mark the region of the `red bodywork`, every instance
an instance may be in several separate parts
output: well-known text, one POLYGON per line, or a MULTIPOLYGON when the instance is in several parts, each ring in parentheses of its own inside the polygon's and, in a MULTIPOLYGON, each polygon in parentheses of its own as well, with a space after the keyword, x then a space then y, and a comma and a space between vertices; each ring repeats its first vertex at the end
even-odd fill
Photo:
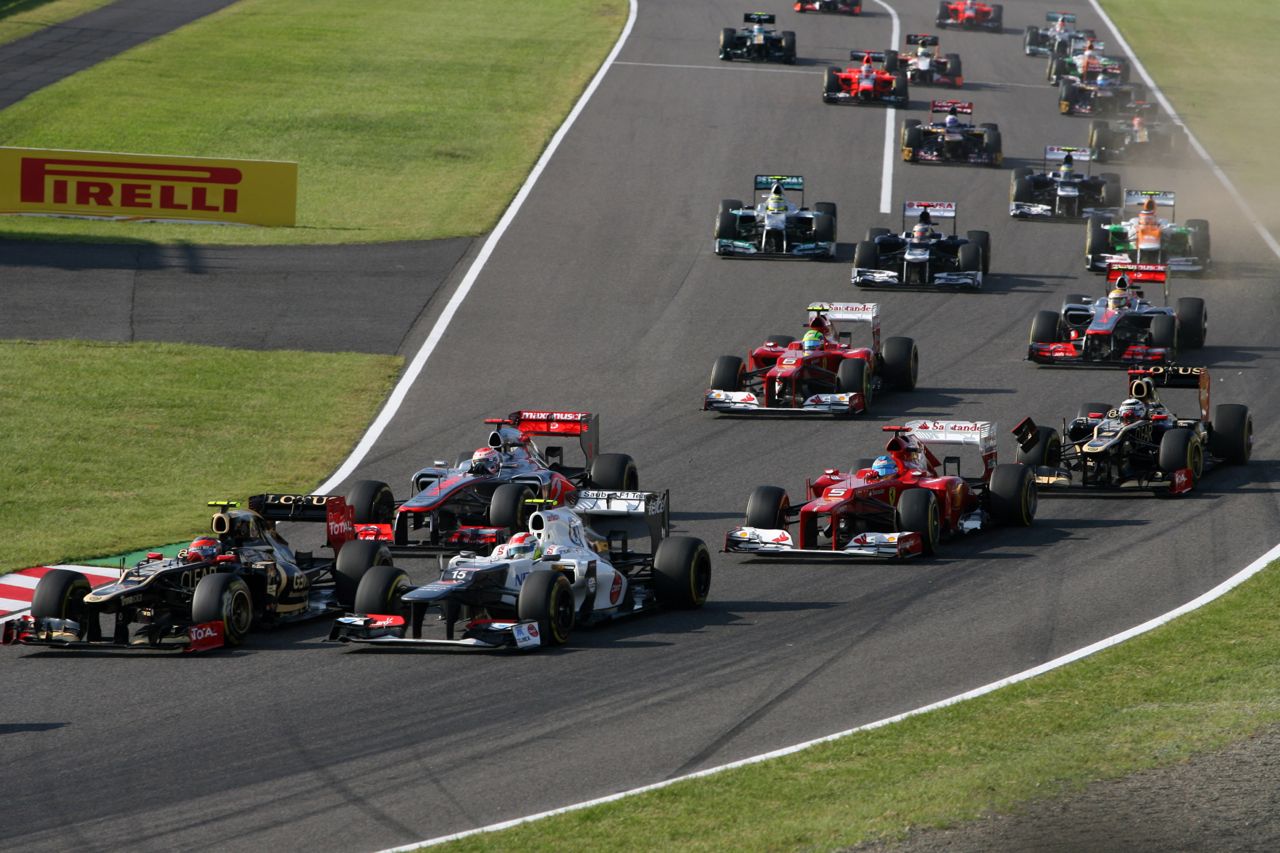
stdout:
MULTIPOLYGON (((822 349, 811 352, 804 352, 801 342, 796 341, 782 347, 768 341, 748 354, 747 372, 763 370, 764 398, 761 402, 766 407, 798 407, 814 392, 804 387, 805 381, 817 371, 822 371, 827 383, 831 382, 842 361, 851 357, 867 362, 867 376, 874 375, 876 368, 876 353, 880 345, 879 330, 873 330, 873 348, 853 347, 825 337, 822 349)), ((854 406, 855 411, 861 412, 867 405, 858 393, 854 406)))
POLYGON ((953 2, 948 2, 945 7, 947 15, 946 23, 962 26, 985 26, 993 24, 994 7, 984 3, 967 3, 963 0, 953 0, 953 2))
POLYGON ((864 66, 852 66, 835 72, 835 77, 839 83, 842 92, 862 100, 880 100, 892 96, 897 76, 879 67, 872 67, 872 74, 864 74, 862 68, 873 60, 869 53, 864 59, 864 66))
POLYGON ((795 2, 793 8, 797 13, 813 12, 855 15, 860 15, 862 11, 862 0, 801 0, 795 2))

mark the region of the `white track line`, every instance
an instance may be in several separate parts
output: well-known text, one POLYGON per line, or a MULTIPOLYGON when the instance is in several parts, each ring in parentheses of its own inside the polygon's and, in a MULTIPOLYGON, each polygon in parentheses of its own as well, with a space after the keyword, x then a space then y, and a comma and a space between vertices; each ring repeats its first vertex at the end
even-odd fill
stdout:
POLYGON ((1155 95, 1158 102, 1176 124, 1184 129, 1193 148, 1206 163, 1252 224, 1259 235, 1273 253, 1280 259, 1280 243, 1262 223, 1239 191, 1184 122, 1123 37, 1115 23, 1096 0, 1089 0, 1090 5, 1102 19, 1141 76, 1143 80, 1155 95))
MULTIPOLYGON (((885 122, 884 147, 882 165, 882 185, 880 199, 880 212, 886 214, 892 211, 892 186, 894 162, 897 158, 898 150, 894 142, 894 130, 896 122, 896 109, 890 106, 886 111, 885 122)), ((873 1, 890 13, 892 24, 892 30, 890 44, 896 47, 900 39, 900 19, 895 9, 881 0, 873 1)))
POLYGON ((637 16, 637 0, 629 0, 629 17, 613 48, 545 149, 526 180, 492 232, 420 348, 403 374, 376 418, 347 459, 316 491, 322 494, 332 490, 349 477, 367 455, 397 413, 409 391, 415 383, 461 305, 465 300, 498 243, 512 222, 560 144, 597 89, 630 35, 637 16))

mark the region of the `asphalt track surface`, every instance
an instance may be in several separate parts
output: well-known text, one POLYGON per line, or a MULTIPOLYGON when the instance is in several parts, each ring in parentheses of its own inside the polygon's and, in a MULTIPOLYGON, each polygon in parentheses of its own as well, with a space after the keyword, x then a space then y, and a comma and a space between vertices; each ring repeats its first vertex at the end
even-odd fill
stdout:
MULTIPOLYGON (((1213 368, 1215 401, 1246 401, 1255 412, 1256 458, 1248 468, 1217 470, 1186 500, 1043 498, 1035 527, 947 543, 938 560, 900 565, 779 565, 718 556, 710 601, 701 612, 663 614, 577 634, 567 649, 520 657, 377 654, 322 645, 323 624, 258 635, 242 650, 192 659, 6 652, 0 766, 23 769, 7 784, 3 846, 30 848, 378 849, 547 809, 730 761, 902 712, 1033 666, 1177 607, 1269 549, 1277 523, 1274 372, 1275 263, 1200 164, 1190 161, 1122 171, 1128 183, 1178 190, 1178 216, 1212 220, 1217 274, 1175 283, 1175 294, 1204 293, 1211 316, 1209 344, 1198 356, 1213 368)), ((1084 401, 1120 399, 1122 372, 1042 370, 1022 361, 1031 316, 1071 292, 1099 292, 1099 279, 1082 273, 1083 226, 1009 222, 1006 215, 1008 170, 896 164, 893 195, 960 201, 960 226, 992 231, 993 274, 982 294, 855 292, 847 280, 853 242, 871 225, 897 225, 897 214, 877 214, 884 120, 880 110, 824 106, 818 98, 821 68, 857 47, 886 45, 890 18, 873 5, 860 21, 780 12, 783 27, 797 31, 802 61, 795 68, 717 63, 716 33, 741 18, 740 5, 646 1, 626 46, 503 239, 408 400, 360 472, 401 490, 418 465, 483 443, 481 419, 525 406, 592 410, 603 414, 603 448, 635 455, 645 488, 671 488, 676 526, 717 546, 760 482, 800 489, 805 477, 877 451, 883 425, 915 417, 987 418, 1002 425, 1001 453, 1013 453, 1006 431, 1026 413, 1052 423, 1084 401), (810 299, 877 299, 886 333, 915 336, 922 354, 919 390, 880 397, 872 416, 849 422, 718 420, 697 410, 711 361, 800 326, 810 299), (815 264, 718 260, 708 249, 717 200, 747 195, 755 172, 804 173, 810 199, 840 204, 841 261, 815 264)), ((1008 167, 1038 161, 1044 143, 1084 144, 1087 121, 1058 116, 1039 61, 1021 56, 1021 7, 1011 5, 1006 33, 946 33, 943 45, 962 54, 978 119, 1001 123, 1008 167)), ((899 3, 904 32, 932 31, 933 2, 899 3)), ((426 332, 437 298, 404 340, 409 351, 426 332)), ((914 90, 912 115, 920 115, 930 90, 914 90)))

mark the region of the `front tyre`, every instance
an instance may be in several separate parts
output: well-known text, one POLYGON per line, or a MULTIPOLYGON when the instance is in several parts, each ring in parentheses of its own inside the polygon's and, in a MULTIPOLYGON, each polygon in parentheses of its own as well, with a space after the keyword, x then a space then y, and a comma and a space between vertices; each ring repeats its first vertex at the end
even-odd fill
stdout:
POLYGON ((390 564, 371 567, 361 580, 355 594, 353 612, 363 615, 399 615, 404 609, 400 598, 411 585, 406 571, 390 564))
POLYGON ((345 609, 350 609, 354 604, 358 588, 365 574, 374 566, 389 565, 392 561, 390 551, 385 544, 368 540, 350 540, 342 545, 334 564, 334 596, 338 604, 345 609))
POLYGON ((203 576, 197 583, 192 600, 192 619, 195 624, 218 621, 224 624, 224 642, 231 646, 240 645, 248 635, 253 620, 253 604, 248 586, 239 576, 228 573, 216 573, 203 576))
POLYGON ((679 609, 694 609, 702 606, 706 601, 711 581, 711 562, 708 548, 702 540, 691 537, 677 536, 661 541, 654 556, 653 573, 654 590, 660 605, 679 609))
POLYGON ((1161 438, 1158 453, 1158 467, 1167 475, 1173 475, 1177 470, 1190 469, 1193 486, 1199 481, 1203 472, 1204 456, 1203 448, 1195 433, 1191 429, 1175 428, 1167 431, 1161 438))
POLYGON ((80 637, 86 636, 87 627, 84 623, 88 612, 83 601, 91 590, 91 584, 82 573, 66 569, 53 569, 40 578, 35 588, 31 606, 31 616, 38 621, 44 619, 57 619, 73 621, 80 624, 80 637))
POLYGON ((775 486, 763 485, 755 488, 749 498, 746 511, 745 526, 768 530, 785 530, 787 525, 787 512, 789 508, 789 499, 784 489, 775 486))
POLYGON ((1038 503, 1038 494, 1033 470, 1024 464, 998 464, 993 471, 989 483, 989 512, 998 523, 1013 526, 1029 526, 1033 523, 1038 503))
POLYGON ((526 579, 520 589, 517 604, 517 615, 520 620, 536 622, 542 645, 555 646, 564 645, 568 640, 574 626, 575 614, 574 599, 571 587, 566 577, 557 571, 533 571, 526 579))
POLYGON ((923 552, 926 556, 934 555, 941 533, 940 513, 936 498, 931 490, 923 488, 913 488, 901 493, 896 508, 896 525, 899 532, 914 532, 920 535, 923 552))

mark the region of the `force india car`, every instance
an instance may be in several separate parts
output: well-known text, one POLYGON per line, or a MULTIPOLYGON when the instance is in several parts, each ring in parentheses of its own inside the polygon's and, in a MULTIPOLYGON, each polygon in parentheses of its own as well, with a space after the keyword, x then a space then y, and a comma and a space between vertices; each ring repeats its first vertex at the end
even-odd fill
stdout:
POLYGON ((1052 85, 1059 85, 1065 78, 1085 83, 1091 83, 1101 75, 1112 77, 1119 83, 1128 84, 1131 73, 1131 68, 1126 58, 1107 56, 1101 53, 1105 48, 1105 43, 1078 33, 1069 40, 1066 53, 1050 55, 1046 62, 1046 80, 1052 85))
POLYGON ((1024 526, 1032 524, 1038 501, 1033 470, 1020 464, 997 465, 995 423, 921 420, 882 428, 892 434, 885 451, 895 461, 899 474, 880 479, 868 460, 858 461, 848 473, 831 467, 805 486, 803 504, 793 507, 785 490, 774 486, 757 486, 748 501, 745 524, 728 532, 724 550, 763 556, 811 555, 856 558, 902 558, 931 554, 944 536, 981 531, 998 524, 1024 526), (978 477, 961 477, 959 456, 938 460, 931 448, 947 444, 976 446, 982 455, 983 473, 978 477))
POLYGON ((772 413, 853 415, 868 411, 874 395, 891 387, 908 391, 915 387, 920 359, 913 339, 905 337, 890 337, 881 342, 878 305, 871 303, 818 303, 809 304, 808 330, 822 334, 821 346, 807 350, 789 335, 774 335, 750 353, 745 364, 738 356, 720 356, 714 363, 702 408, 724 414, 763 414, 772 413), (843 323, 865 323, 870 326, 872 347, 851 347, 851 332, 839 330, 843 323))
POLYGON ((1093 300, 1083 295, 1068 295, 1059 312, 1045 310, 1037 313, 1031 327, 1028 359, 1041 364, 1064 365, 1127 365, 1147 363, 1170 364, 1176 359, 1179 348, 1191 349, 1203 347, 1207 329, 1207 313, 1203 299, 1192 297, 1179 298, 1174 308, 1168 307, 1167 269, 1164 265, 1111 264, 1107 273, 1109 295, 1093 300), (1159 284, 1165 292, 1165 306, 1155 306, 1145 298, 1143 284, 1159 284))
POLYGON ((971 0, 940 0, 936 18, 936 25, 940 27, 955 26, 968 29, 973 28, 989 30, 995 32, 1001 32, 1003 28, 1003 4, 988 4, 971 0))
POLYGON ((939 54, 939 36, 930 34, 907 34, 906 39, 906 49, 898 61, 905 68, 908 80, 911 84, 924 85, 948 85, 959 89, 963 84, 962 64, 958 54, 950 53, 943 55, 939 54))
POLYGON ((1051 26, 1041 28, 1033 25, 1027 26, 1024 38, 1024 53, 1028 56, 1040 56, 1051 55, 1066 56, 1070 54, 1073 41, 1095 39, 1096 33, 1091 29, 1075 29, 1077 18, 1075 14, 1060 12, 1048 12, 1044 18, 1051 26))
POLYGON ((1017 167, 1011 175, 1009 212, 1011 217, 1022 219, 1076 219, 1102 213, 1110 214, 1118 212, 1123 202, 1123 193, 1119 174, 1105 173, 1092 176, 1090 165, 1083 174, 1075 169, 1078 164, 1092 164, 1091 149, 1066 146, 1047 146, 1044 150, 1044 166, 1042 172, 1035 172, 1029 167, 1017 167))
POLYGON ((804 176, 778 175, 755 175, 753 192, 759 193, 754 207, 747 207, 738 199, 721 200, 713 242, 713 251, 719 256, 743 256, 822 259, 835 257, 837 205, 830 202, 817 202, 812 210, 804 206, 804 176), (785 198, 785 191, 800 191, 800 205, 793 203, 785 198))
POLYGON ((370 569, 391 564, 391 554, 383 545, 353 539, 355 506, 340 496, 317 498, 313 496, 270 494, 252 496, 246 509, 231 501, 210 502, 217 508, 211 523, 212 536, 202 537, 173 559, 154 552, 109 584, 91 588, 84 574, 66 569, 51 569, 37 581, 30 614, 3 624, 3 642, 65 649, 202 651, 243 642, 252 627, 272 626, 339 614, 351 608, 359 582, 370 569), (318 520, 326 524, 327 544, 336 555, 328 559, 294 550, 275 529, 275 520, 318 520), (104 616, 111 622, 104 631, 104 616))
POLYGON ((1063 434, 1025 418, 1013 431, 1018 443, 1018 459, 1036 470, 1036 483, 1046 487, 1151 490, 1179 495, 1192 489, 1210 463, 1245 464, 1252 453, 1253 423, 1247 406, 1236 404, 1218 405, 1210 421, 1210 382, 1207 367, 1155 366, 1129 369, 1129 397, 1116 407, 1098 403, 1085 403, 1075 418, 1064 424, 1063 434), (1199 393, 1199 416, 1180 420, 1161 402, 1156 387, 1197 389, 1199 393))
POLYGON ((1158 110, 1155 104, 1139 100, 1125 110, 1134 114, 1126 118, 1106 120, 1094 119, 1090 124, 1088 144, 1098 162, 1103 162, 1128 159, 1131 155, 1144 153, 1158 156, 1176 153, 1185 141, 1185 135, 1181 128, 1168 122, 1152 121, 1148 116, 1158 110))
POLYGON ((812 12, 855 15, 860 15, 862 11, 862 0, 798 0, 794 5, 794 11, 799 13, 812 12))
POLYGON ((796 60, 796 37, 794 32, 766 29, 765 25, 776 23, 776 15, 769 13, 746 13, 742 21, 751 25, 737 30, 730 28, 722 29, 719 46, 719 58, 724 61, 740 60, 794 64, 796 60))
POLYGON ((958 117, 972 115, 973 103, 953 100, 936 100, 931 103, 931 114, 946 113, 947 120, 925 124, 918 119, 908 119, 904 121, 901 132, 902 159, 908 162, 955 162, 976 165, 999 166, 1002 162, 1002 141, 998 125, 993 123, 973 124, 960 121, 958 117))
POLYGON ((1190 219, 1180 226, 1171 221, 1176 210, 1176 193, 1169 191, 1125 189, 1122 212, 1138 209, 1138 215, 1117 223, 1108 214, 1094 214, 1088 218, 1085 246, 1086 268, 1092 271, 1105 271, 1110 263, 1166 264, 1172 272, 1204 272, 1210 264, 1210 236, 1209 221, 1201 219, 1190 219), (1168 208, 1170 219, 1161 218, 1157 213, 1164 208, 1168 208))
POLYGON ((355 596, 355 613, 335 621, 329 640, 381 647, 453 648, 479 650, 524 649, 565 644, 573 628, 641 613, 659 607, 694 609, 705 603, 711 580, 710 552, 700 538, 666 537, 669 515, 666 495, 641 492, 601 493, 584 490, 576 493, 573 507, 542 509, 529 517, 529 532, 518 534, 487 558, 465 553, 452 559, 436 581, 414 588, 403 571, 392 566, 377 566, 362 579, 355 596), (626 530, 598 533, 584 522, 612 516, 642 517, 651 549, 634 551, 626 530), (438 609, 444 636, 430 636, 423 625, 431 609, 438 609))
POLYGON ((899 286, 979 289, 990 264, 990 237, 988 231, 970 230, 963 239, 955 232, 957 209, 956 202, 926 201, 906 201, 903 206, 903 232, 897 236, 885 228, 870 227, 864 241, 859 242, 855 249, 852 283, 860 287, 895 287, 899 286), (948 235, 933 229, 934 219, 951 219, 952 234, 948 235), (921 225, 927 226, 927 234, 916 234, 921 225))
POLYGON ((862 65, 845 68, 828 67, 824 74, 823 101, 827 103, 848 104, 861 104, 874 103, 904 105, 909 104, 909 88, 907 72, 898 66, 897 52, 855 50, 850 52, 850 60, 862 60, 862 65), (871 63, 880 63, 881 67, 877 68, 871 63))

